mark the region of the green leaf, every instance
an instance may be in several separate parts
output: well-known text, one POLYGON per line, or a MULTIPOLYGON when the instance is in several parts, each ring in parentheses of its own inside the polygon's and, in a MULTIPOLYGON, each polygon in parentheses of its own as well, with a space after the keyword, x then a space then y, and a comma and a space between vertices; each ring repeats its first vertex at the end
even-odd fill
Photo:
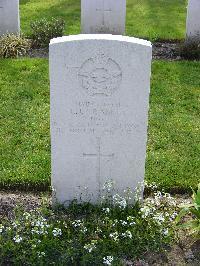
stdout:
POLYGON ((186 228, 184 229, 189 228, 190 228, 194 230, 198 230, 197 229, 199 226, 199 221, 197 220, 193 220, 195 221, 190 221, 180 225, 178 227, 183 229, 186 228))
POLYGON ((187 207, 186 207, 182 209, 176 218, 175 221, 176 224, 180 222, 181 218, 190 212, 190 209, 187 207))
POLYGON ((194 208, 190 208, 190 212, 195 215, 199 220, 200 218, 200 211, 198 211, 198 210, 194 208))

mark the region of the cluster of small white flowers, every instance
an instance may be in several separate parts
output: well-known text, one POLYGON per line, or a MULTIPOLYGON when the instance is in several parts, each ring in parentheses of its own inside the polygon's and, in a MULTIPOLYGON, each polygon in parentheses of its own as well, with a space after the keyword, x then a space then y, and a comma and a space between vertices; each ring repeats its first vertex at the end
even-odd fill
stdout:
POLYGON ((131 240, 132 236, 132 234, 128 229, 124 234, 123 232, 121 236, 126 238, 130 238, 131 240))
POLYGON ((127 205, 126 199, 117 194, 113 196, 113 200, 114 204, 118 205, 121 209, 125 209, 127 205))
POLYGON ((84 226, 79 230, 83 233, 86 233, 88 231, 86 227, 84 226))
POLYGON ((164 213, 158 213, 154 215, 153 218, 158 224, 159 225, 161 225, 164 221, 165 223, 165 218, 163 214, 164 213))
POLYGON ((101 210, 107 214, 110 213, 110 209, 108 208, 104 208, 101 210))
POLYGON ((144 186, 147 188, 151 189, 153 191, 157 190, 158 188, 157 184, 153 182, 151 183, 146 182, 148 181, 144 181, 144 186))
POLYGON ((22 237, 21 237, 18 235, 16 235, 13 239, 15 243, 19 243, 23 240, 22 237))
POLYGON ((130 226, 131 226, 136 224, 135 219, 133 216, 129 216, 127 217, 127 221, 128 221, 130 226))
POLYGON ((176 202, 174 198, 168 193, 163 193, 159 191, 158 191, 154 193, 154 197, 152 198, 148 198, 146 201, 147 204, 149 204, 159 207, 162 205, 172 206, 176 206, 176 202))
POLYGON ((12 225, 13 228, 17 228, 19 225, 20 224, 16 221, 17 222, 13 222, 12 225))
POLYGON ((120 220, 120 222, 122 226, 126 226, 128 224, 127 221, 120 220))
POLYGON ((0 225, 0 233, 2 233, 4 229, 4 227, 1 223, 0 225))
POLYGON ((113 233, 110 233, 109 237, 110 235, 110 239, 111 237, 115 242, 119 240, 119 235, 117 231, 113 233))
POLYGON ((103 186, 103 190, 107 191, 108 192, 112 192, 110 191, 114 189, 114 181, 113 180, 109 180, 105 182, 103 186))
POLYGON ((117 219, 116 218, 113 222, 112 226, 114 227, 119 223, 117 219))
POLYGON ((72 222, 72 225, 76 228, 84 225, 83 224, 81 221, 82 220, 74 220, 76 221, 72 222))
POLYGON ((127 189, 126 188, 123 192, 127 201, 130 201, 135 198, 135 194, 133 190, 132 192, 130 188, 127 189))
POLYGON ((92 240, 91 243, 87 244, 84 245, 84 249, 86 249, 89 253, 93 252, 91 251, 96 248, 96 246, 97 240, 92 240))
POLYGON ((54 228, 52 231, 52 233, 54 237, 61 236, 62 234, 62 230, 58 228, 54 228))
POLYGON ((31 231, 32 234, 45 235, 49 234, 48 233, 48 231, 43 228, 41 229, 35 228, 34 227, 31 231))
POLYGON ((110 265, 111 265, 114 259, 113 256, 106 256, 108 257, 104 257, 103 260, 103 264, 110 265))
POLYGON ((173 222, 176 218, 178 214, 177 212, 173 212, 170 216, 169 218, 170 222, 173 222))
POLYGON ((142 214, 142 218, 146 218, 152 215, 153 215, 153 214, 155 211, 156 210, 155 207, 149 207, 148 205, 144 205, 140 210, 141 214, 142 214))
POLYGON ((168 228, 164 228, 163 230, 162 228, 162 233, 165 237, 166 236, 169 234, 169 229, 168 228))
POLYGON ((41 219, 34 221, 32 221, 31 224, 33 227, 32 231, 31 229, 32 234, 45 235, 49 234, 48 233, 47 229, 51 226, 48 224, 46 219, 42 217, 39 218, 41 219))
POLYGON ((135 196, 135 201, 141 201, 142 199, 142 194, 144 187, 144 183, 143 182, 139 182, 138 185, 135 190, 135 194, 134 198, 135 196))
POLYGON ((102 231, 98 226, 95 232, 95 234, 102 233, 102 231))
POLYGON ((24 220, 29 220, 31 218, 31 214, 27 212, 24 212, 23 217, 26 219, 24 220))
POLYGON ((44 257, 45 256, 45 252, 42 252, 38 251, 37 254, 39 258, 44 257))
POLYGON ((86 227, 85 227, 83 222, 80 220, 76 220, 72 222, 72 226, 75 228, 80 228, 80 230, 82 233, 86 233, 88 231, 86 227))

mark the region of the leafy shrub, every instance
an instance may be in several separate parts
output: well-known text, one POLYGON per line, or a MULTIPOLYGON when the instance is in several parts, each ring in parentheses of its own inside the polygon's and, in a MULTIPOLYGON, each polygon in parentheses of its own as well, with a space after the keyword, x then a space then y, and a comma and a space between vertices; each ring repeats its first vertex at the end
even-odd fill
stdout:
POLYGON ((27 52, 30 48, 30 41, 26 39, 21 36, 12 34, 8 34, 0 37, 0 57, 3 58, 16 58, 19 56, 27 55, 26 54, 27 52))
POLYGON ((191 39, 193 40, 189 40, 185 42, 185 43, 181 45, 180 50, 180 56, 186 59, 191 60, 196 60, 194 59, 199 60, 200 58, 200 40, 195 38, 191 39))
POLYGON ((171 229, 171 227, 176 216, 176 207, 174 203, 174 199, 169 195, 158 192, 154 194, 154 197, 150 198, 143 203, 128 204, 127 199, 116 194, 98 205, 93 205, 89 203, 79 204, 75 201, 66 209, 60 206, 55 210, 46 207, 40 210, 36 210, 28 213, 17 211, 15 220, 4 220, 0 226, 0 265, 35 265, 36 260, 38 265, 123 265, 124 261, 131 259, 133 260, 139 257, 144 253, 148 251, 158 251, 170 243, 173 235, 171 229))
POLYGON ((180 228, 183 228, 190 229, 193 235, 194 234, 199 240, 200 238, 200 185, 199 183, 197 192, 193 191, 193 195, 192 197, 193 199, 193 203, 188 205, 184 206, 179 214, 176 219, 177 224, 178 223, 181 221, 182 217, 184 217, 189 214, 192 214, 192 219, 184 223, 179 225, 180 228))
POLYGON ((46 18, 31 22, 31 26, 32 32, 31 37, 33 41, 33 46, 40 47, 46 47, 48 46, 50 41, 52 38, 61 37, 63 34, 65 23, 63 19, 57 18, 52 18, 52 19, 48 21, 46 18))

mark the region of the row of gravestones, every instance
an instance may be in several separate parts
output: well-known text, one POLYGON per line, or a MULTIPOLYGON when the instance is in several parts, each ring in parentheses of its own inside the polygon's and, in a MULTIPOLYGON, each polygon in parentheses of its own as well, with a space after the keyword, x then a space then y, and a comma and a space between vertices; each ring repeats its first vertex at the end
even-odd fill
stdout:
MULTIPOLYGON (((124 34, 125 30, 126 0, 86 0, 81 0, 81 9, 82 33, 99 33, 124 34)), ((7 33, 19 33, 20 29, 19 8, 19 0, 0 0, 0 35, 7 33)), ((200 0, 189 0, 188 6, 187 25, 187 39, 200 38, 200 0)))

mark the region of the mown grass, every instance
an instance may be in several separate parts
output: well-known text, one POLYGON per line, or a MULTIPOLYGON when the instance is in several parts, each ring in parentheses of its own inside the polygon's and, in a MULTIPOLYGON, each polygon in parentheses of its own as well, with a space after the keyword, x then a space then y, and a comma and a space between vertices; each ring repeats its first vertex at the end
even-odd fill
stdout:
POLYGON ((1 172, 0 177, 0 187, 29 189, 31 190, 37 187, 41 189, 46 189, 49 183, 50 169, 50 156, 49 133, 49 108, 48 63, 46 60, 30 60, 4 60, 0 61, 0 67, 1 71, 0 78, 0 89, 1 93, 0 112, 1 121, 0 134, 1 172))
MULTIPOLYGON (((50 145, 49 122, 49 96, 48 63, 47 59, 33 59, 9 60, 0 60, 0 67, 1 71, 0 78, 0 116, 1 120, 0 125, 0 153, 1 161, 0 165, 1 169, 0 176, 0 189, 16 188, 28 190, 44 190, 49 188, 50 184, 50 145)), ((149 136, 146 169, 146 179, 157 183, 162 188, 172 191, 189 191, 191 186, 196 187, 200 180, 200 176, 199 172, 200 168, 200 136, 199 132, 200 128, 200 106, 199 102, 200 88, 200 81, 199 77, 200 67, 200 62, 169 62, 155 61, 153 64, 153 73, 152 80, 149 131, 149 136)))
MULTIPOLYGON (((127 0, 127 14, 126 33, 127 35, 145 38, 153 40, 160 39, 183 39, 185 35, 186 13, 186 0, 127 0)), ((80 16, 81 18, 80 0, 47 0, 43 1, 37 0, 20 0, 21 26, 22 31, 29 35, 30 31, 30 22, 34 20, 42 18, 61 17, 66 21, 66 25, 65 34, 80 34, 80 16)))
POLYGON ((190 191, 190 186, 196 186, 200 180, 200 176, 199 172, 200 168, 200 136, 199 132, 200 128, 200 80, 199 76, 200 66, 200 62, 160 62, 158 61, 153 63, 153 74, 150 103, 150 114, 148 152, 146 168, 146 178, 151 181, 158 183, 163 187, 168 190, 180 192, 186 190, 190 191))

